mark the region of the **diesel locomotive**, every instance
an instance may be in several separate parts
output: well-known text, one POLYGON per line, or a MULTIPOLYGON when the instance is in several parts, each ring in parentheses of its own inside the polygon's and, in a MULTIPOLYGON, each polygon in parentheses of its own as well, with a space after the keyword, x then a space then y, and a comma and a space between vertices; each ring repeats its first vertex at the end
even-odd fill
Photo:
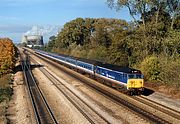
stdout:
POLYGON ((144 77, 140 70, 138 70, 131 68, 127 67, 123 67, 115 65, 105 63, 97 61, 90 60, 77 58, 68 56, 51 53, 46 52, 38 50, 35 50, 36 53, 52 59, 57 61, 70 67, 75 69, 76 70, 83 72, 90 75, 94 78, 98 80, 100 79, 102 81, 107 83, 111 86, 116 88, 121 89, 131 95, 136 94, 142 94, 142 93, 144 89, 144 77))

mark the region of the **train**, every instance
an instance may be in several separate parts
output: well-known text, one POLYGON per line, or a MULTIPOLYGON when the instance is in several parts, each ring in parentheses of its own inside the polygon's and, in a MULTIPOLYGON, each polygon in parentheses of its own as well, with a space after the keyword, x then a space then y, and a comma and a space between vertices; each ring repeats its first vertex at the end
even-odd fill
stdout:
POLYGON ((34 50, 35 52, 36 53, 46 57, 50 58, 63 64, 71 68, 72 68, 78 72, 82 72, 89 75, 94 78, 94 79, 99 80, 104 83, 121 90, 125 92, 130 95, 134 95, 136 94, 140 95, 143 93, 144 89, 144 77, 140 70, 135 69, 128 67, 124 67, 116 65, 105 63, 97 61, 79 58, 64 55, 60 54, 51 53, 39 50, 34 50))

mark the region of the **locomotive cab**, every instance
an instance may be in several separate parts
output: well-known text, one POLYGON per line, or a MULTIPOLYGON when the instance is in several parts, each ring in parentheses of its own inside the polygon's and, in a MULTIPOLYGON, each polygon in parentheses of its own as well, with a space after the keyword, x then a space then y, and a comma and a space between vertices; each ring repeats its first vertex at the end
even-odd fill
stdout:
POLYGON ((127 79, 127 89, 131 92, 137 94, 142 94, 142 93, 144 89, 144 78, 143 74, 128 74, 127 77, 128 81, 127 79))

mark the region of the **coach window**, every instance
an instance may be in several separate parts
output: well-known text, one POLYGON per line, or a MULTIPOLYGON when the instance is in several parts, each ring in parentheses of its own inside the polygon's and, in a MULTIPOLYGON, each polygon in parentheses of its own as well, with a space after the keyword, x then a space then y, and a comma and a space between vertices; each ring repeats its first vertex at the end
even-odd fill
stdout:
POLYGON ((95 71, 97 72, 95 73, 99 73, 99 69, 97 67, 95 71))
POLYGON ((103 70, 99 69, 100 74, 103 72, 101 71, 103 70))

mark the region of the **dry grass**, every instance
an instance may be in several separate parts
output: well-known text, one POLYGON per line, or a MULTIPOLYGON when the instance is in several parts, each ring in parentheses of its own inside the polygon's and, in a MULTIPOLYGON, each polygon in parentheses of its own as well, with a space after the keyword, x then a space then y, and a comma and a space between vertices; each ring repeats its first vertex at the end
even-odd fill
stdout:
POLYGON ((0 79, 0 102, 2 102, 4 100, 9 100, 13 92, 12 87, 11 89, 10 85, 12 82, 11 75, 9 74, 7 75, 6 75, 1 78, 0 79))
POLYGON ((6 102, 2 102, 1 104, 0 102, 0 124, 7 124, 7 120, 5 116, 5 114, 7 103, 6 102))
POLYGON ((160 92, 169 96, 176 99, 180 99, 180 88, 174 87, 170 85, 167 85, 159 83, 146 82, 145 84, 145 88, 146 87, 154 91, 159 92, 160 92))
POLYGON ((10 98, 10 97, 12 94, 12 89, 10 87, 10 83, 12 83, 11 75, 9 74, 7 75, 6 75, 0 78, 0 123, 4 124, 8 122, 7 121, 5 115, 6 108, 7 104, 7 102, 10 98))
POLYGON ((0 78, 0 88, 6 88, 10 86, 8 85, 12 82, 11 78, 11 75, 9 74, 7 75, 6 75, 0 78))

